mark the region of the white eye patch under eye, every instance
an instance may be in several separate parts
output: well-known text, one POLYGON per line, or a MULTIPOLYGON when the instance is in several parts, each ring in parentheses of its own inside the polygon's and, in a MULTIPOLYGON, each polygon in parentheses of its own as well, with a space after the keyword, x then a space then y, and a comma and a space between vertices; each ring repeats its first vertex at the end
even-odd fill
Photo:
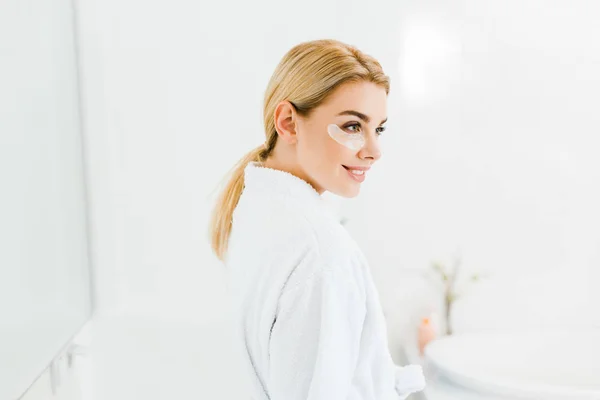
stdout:
POLYGON ((360 150, 365 144, 365 139, 363 133, 348 133, 342 130, 338 125, 334 124, 330 124, 327 128, 330 137, 340 144, 345 146, 351 150, 360 150))

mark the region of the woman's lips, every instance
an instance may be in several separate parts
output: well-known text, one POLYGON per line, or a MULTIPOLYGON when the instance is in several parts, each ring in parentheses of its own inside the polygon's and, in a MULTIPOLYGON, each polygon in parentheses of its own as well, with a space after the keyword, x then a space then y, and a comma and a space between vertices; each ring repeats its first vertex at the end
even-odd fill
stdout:
POLYGON ((342 165, 346 170, 349 176, 353 179, 358 182, 362 182, 365 180, 366 176, 366 172, 370 167, 347 166, 343 165, 342 165))

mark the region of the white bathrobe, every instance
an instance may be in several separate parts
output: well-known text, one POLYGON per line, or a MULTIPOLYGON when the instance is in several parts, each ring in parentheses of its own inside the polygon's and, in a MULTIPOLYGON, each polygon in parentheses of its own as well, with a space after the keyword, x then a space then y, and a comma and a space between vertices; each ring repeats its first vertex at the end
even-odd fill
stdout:
POLYGON ((236 343, 250 378, 249 399, 259 400, 404 400, 410 393, 422 390, 425 385, 421 367, 417 365, 402 367, 393 363, 388 346, 386 324, 367 261, 358 246, 325 203, 324 199, 305 181, 287 172, 263 167, 253 162, 245 168, 245 187, 233 216, 231 233, 225 260, 230 294, 232 298, 236 343))

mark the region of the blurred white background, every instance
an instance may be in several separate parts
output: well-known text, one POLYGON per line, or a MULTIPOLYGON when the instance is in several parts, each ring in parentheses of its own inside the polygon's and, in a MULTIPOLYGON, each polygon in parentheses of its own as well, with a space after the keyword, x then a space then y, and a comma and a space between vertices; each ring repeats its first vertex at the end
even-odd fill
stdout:
MULTIPOLYGON (((391 355, 403 364, 402 352, 422 315, 439 305, 439 294, 421 274, 435 261, 449 262, 460 253, 465 274, 485 272, 489 278, 469 286, 455 306, 452 318, 455 333, 600 325, 600 180, 600 113, 600 26, 596 21, 600 5, 592 1, 524 0, 396 1, 312 0, 297 2, 81 0, 74 3, 79 57, 82 123, 93 273, 94 313, 99 332, 106 332, 98 342, 107 367, 96 369, 96 399, 168 397, 176 384, 196 387, 196 398, 240 398, 243 394, 235 383, 241 374, 229 349, 228 301, 223 267, 211 253, 207 233, 208 218, 220 180, 241 156, 264 140, 262 128, 262 96, 271 73, 287 50, 301 41, 320 38, 340 39, 379 59, 392 82, 382 160, 372 169, 359 197, 351 200, 331 197, 370 262, 388 322, 391 355), (175 363, 183 373, 168 372, 175 363)), ((19 2, 34 16, 41 8, 42 1, 19 2)), ((48 8, 38 18, 57 18, 48 8)))

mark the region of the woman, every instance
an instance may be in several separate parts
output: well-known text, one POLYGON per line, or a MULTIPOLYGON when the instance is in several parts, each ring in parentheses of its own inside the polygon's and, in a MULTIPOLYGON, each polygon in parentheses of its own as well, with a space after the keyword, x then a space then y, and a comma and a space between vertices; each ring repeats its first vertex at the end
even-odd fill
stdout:
POLYGON ((298 44, 284 56, 271 78, 265 94, 264 113, 265 143, 251 151, 234 167, 230 181, 223 191, 214 211, 211 227, 212 246, 215 253, 226 265, 233 302, 238 344, 250 375, 253 400, 392 400, 405 399, 410 393, 422 390, 425 385, 421 367, 417 365, 401 367, 394 364, 388 350, 386 324, 367 262, 360 249, 323 201, 321 195, 325 190, 347 198, 357 195, 369 169, 381 156, 378 140, 384 129, 389 81, 376 60, 353 47, 335 40, 318 40, 298 44))

